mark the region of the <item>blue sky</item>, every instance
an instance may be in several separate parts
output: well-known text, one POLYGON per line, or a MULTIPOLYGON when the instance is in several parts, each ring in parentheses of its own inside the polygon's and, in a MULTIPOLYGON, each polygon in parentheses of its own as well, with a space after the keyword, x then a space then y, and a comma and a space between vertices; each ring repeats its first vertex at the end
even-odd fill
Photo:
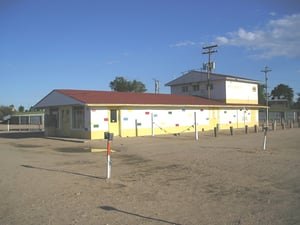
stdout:
POLYGON ((135 79, 144 83, 149 92, 154 92, 154 79, 160 80, 160 93, 167 93, 171 91, 164 84, 178 77, 188 70, 201 68, 203 63, 207 61, 207 55, 202 54, 202 47, 213 44, 218 44, 218 52, 212 55, 212 60, 216 62, 216 73, 240 76, 264 82, 264 75, 261 71, 267 64, 272 70, 269 74, 269 92, 280 83, 288 85, 294 90, 295 95, 300 92, 300 4, 298 0, 223 0, 200 1, 196 0, 132 0, 122 1, 112 0, 108 1, 96 0, 0 0, 0 77, 1 81, 0 106, 13 104, 18 108, 21 104, 27 109, 36 103, 54 89, 71 89, 110 90, 109 83, 117 76, 122 76, 129 80, 135 79))

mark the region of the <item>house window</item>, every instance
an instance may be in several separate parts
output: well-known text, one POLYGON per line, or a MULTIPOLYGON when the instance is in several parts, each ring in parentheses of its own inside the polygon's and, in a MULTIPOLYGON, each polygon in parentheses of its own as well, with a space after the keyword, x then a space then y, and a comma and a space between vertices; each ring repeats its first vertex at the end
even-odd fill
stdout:
POLYGON ((42 124, 42 116, 30 116, 30 124, 42 124))
POLYGON ((182 89, 183 94, 184 93, 188 92, 188 86, 183 86, 182 89))
POLYGON ((193 91, 199 91, 200 90, 199 85, 198 83, 197 85, 193 85, 193 91))
POLYGON ((116 123, 117 121, 117 110, 115 109, 111 109, 110 112, 110 122, 112 123, 116 123))
POLYGON ((73 107, 72 112, 72 128, 76 129, 80 129, 84 128, 84 107, 78 106, 80 107, 76 106, 78 107, 73 107))
POLYGON ((213 84, 207 84, 207 91, 208 89, 212 90, 213 88, 213 84))

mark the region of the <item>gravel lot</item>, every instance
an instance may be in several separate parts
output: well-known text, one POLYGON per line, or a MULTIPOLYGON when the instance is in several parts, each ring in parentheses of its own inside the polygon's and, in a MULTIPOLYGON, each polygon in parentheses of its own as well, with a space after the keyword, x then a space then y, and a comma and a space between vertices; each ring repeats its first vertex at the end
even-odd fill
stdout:
POLYGON ((115 138, 112 144, 112 179, 106 181, 106 152, 92 153, 91 148, 106 148, 106 141, 96 141, 76 142, 46 139, 37 133, 0 133, 0 225, 31 224, 63 225, 70 224, 113 225, 180 224, 184 225, 217 224, 244 225, 259 224, 267 225, 300 224, 300 128, 270 131, 267 138, 267 150, 262 150, 263 133, 220 135, 216 138, 207 133, 199 133, 199 140, 195 142, 193 134, 130 138, 115 138))

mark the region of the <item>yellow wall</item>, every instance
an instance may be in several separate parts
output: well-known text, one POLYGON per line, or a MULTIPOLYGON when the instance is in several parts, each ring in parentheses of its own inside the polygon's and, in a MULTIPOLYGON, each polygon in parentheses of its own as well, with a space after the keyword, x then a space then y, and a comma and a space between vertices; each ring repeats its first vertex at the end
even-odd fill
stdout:
MULTIPOLYGON (((190 132, 194 132, 194 127, 188 126, 175 127, 177 126, 173 127, 166 127, 162 128, 162 129, 157 127, 153 128, 154 130, 154 136, 156 135, 171 134, 186 133, 190 132)), ((136 129, 130 129, 122 130, 121 137, 126 137, 145 136, 151 136, 152 134, 152 128, 138 128, 136 129)))
POLYGON ((256 100, 248 100, 232 99, 226 99, 226 103, 229 104, 231 103, 236 104, 258 104, 258 101, 256 100))
POLYGON ((106 131, 91 131, 91 139, 93 140, 100 139, 104 139, 104 132, 106 131))
POLYGON ((235 128, 244 128, 246 124, 249 127, 253 127, 258 124, 258 109, 249 109, 246 111, 237 107, 236 108, 202 109, 198 108, 194 109, 150 109, 136 108, 118 109, 118 119, 117 123, 111 123, 110 118, 110 108, 89 108, 84 112, 88 114, 94 113, 93 116, 85 117, 86 122, 90 127, 86 129, 72 129, 71 125, 72 107, 62 107, 59 109, 60 113, 60 128, 47 127, 45 128, 49 136, 55 136, 79 138, 92 139, 104 139, 104 132, 108 131, 115 134, 114 136, 126 137, 145 136, 152 136, 151 117, 154 122, 153 127, 154 131, 154 135, 184 133, 191 132, 195 132, 194 123, 194 113, 197 113, 198 132, 212 130, 218 125, 220 130, 225 129, 229 129, 231 126, 235 128), (95 122, 98 127, 92 127, 95 122), (139 124, 136 128, 136 120, 139 124), (157 113, 157 117, 152 116, 157 113), (244 111, 247 116, 245 118, 244 111))

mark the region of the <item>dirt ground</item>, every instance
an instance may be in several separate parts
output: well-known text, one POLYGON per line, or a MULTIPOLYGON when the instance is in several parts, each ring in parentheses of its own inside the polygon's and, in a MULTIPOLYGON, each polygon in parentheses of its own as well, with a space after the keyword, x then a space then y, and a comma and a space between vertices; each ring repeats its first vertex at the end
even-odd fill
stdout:
POLYGON ((63 225, 69 224, 96 225, 144 225, 148 224, 215 225, 249 225, 254 224, 267 225, 300 224, 300 128, 286 130, 270 131, 267 137, 267 150, 262 150, 263 140, 263 133, 239 134, 233 136, 221 135, 216 138, 211 134, 199 133, 199 141, 194 140, 193 134, 130 138, 115 138, 112 144, 112 178, 106 182, 106 153, 92 153, 89 148, 106 148, 106 141, 89 141, 82 143, 48 139, 39 136, 23 134, 0 134, 0 225, 30 224, 63 225))

